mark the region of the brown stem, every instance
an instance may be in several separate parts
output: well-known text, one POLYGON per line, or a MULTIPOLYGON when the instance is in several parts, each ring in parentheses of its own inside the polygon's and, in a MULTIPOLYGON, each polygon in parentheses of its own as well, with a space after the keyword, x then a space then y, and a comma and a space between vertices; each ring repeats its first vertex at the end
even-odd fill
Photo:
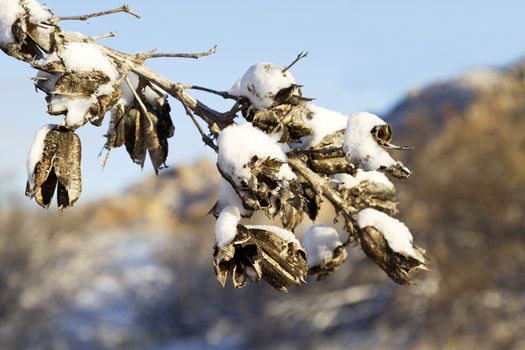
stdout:
POLYGON ((117 33, 115 32, 109 32, 109 33, 93 36, 89 37, 89 40, 94 41, 107 38, 111 38, 116 37, 117 33))
POLYGON ((206 135, 200 124, 199 124, 191 110, 190 111, 189 107, 182 103, 187 115, 191 118, 196 127, 201 135, 202 139, 203 142, 217 153, 218 153, 218 149, 217 145, 215 145, 210 137, 206 135))
POLYGON ((240 97, 233 95, 226 91, 219 91, 208 88, 195 85, 185 85, 183 86, 187 89, 191 89, 211 93, 222 97, 225 99, 232 99, 237 101, 240 97))
POLYGON ((217 44, 206 52, 196 53, 161 53, 149 52, 145 53, 137 54, 137 59, 144 60, 154 58, 170 57, 171 58, 186 58, 197 59, 203 57, 212 55, 216 53, 217 44))
POLYGON ((77 16, 60 16, 62 17, 55 16, 50 19, 50 24, 55 25, 62 21, 71 20, 86 21, 92 18, 118 13, 127 13, 139 19, 141 18, 141 16, 129 8, 130 7, 126 4, 120 7, 110 10, 83 15, 77 16))
POLYGON ((304 162, 297 158, 293 157, 288 157, 288 164, 300 175, 311 184, 313 189, 320 195, 324 196, 334 207, 337 211, 343 215, 343 217, 349 221, 353 221, 352 216, 358 211, 350 205, 341 197, 339 193, 332 188, 328 183, 317 174, 310 169, 308 167, 304 162))
POLYGON ((285 73, 287 71, 294 65, 302 59, 307 57, 308 56, 308 52, 304 53, 305 52, 300 52, 293 62, 288 65, 287 67, 282 70, 282 73, 285 73))
POLYGON ((126 75, 124 79, 129 88, 132 92, 140 107, 143 113, 148 120, 150 124, 150 126, 149 130, 145 130, 149 133, 153 130, 154 124, 144 103, 139 95, 131 83, 127 75, 126 75))

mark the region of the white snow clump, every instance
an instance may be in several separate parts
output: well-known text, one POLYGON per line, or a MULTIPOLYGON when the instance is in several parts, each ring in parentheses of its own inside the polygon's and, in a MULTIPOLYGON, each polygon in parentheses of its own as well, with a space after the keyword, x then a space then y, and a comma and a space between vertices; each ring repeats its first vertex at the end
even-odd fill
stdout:
POLYGON ((348 116, 341 113, 317 106, 309 102, 307 107, 311 113, 311 119, 306 119, 306 125, 313 131, 313 135, 306 136, 301 139, 301 148, 310 148, 315 146, 321 142, 324 137, 346 128, 348 121, 348 116))
POLYGON ((70 43, 66 45, 65 44, 63 52, 59 55, 63 61, 67 71, 90 72, 97 70, 97 71, 101 71, 108 76, 110 80, 114 81, 118 79, 120 75, 114 64, 101 50, 101 49, 94 44, 90 43, 70 43))
POLYGON ((397 162, 393 159, 385 149, 379 145, 372 135, 372 131, 375 126, 388 124, 377 116, 367 112, 358 112, 351 115, 348 120, 348 124, 345 133, 343 149, 349 162, 360 166, 363 170, 370 171, 396 166, 397 162))
POLYGON ((2 0, 0 3, 0 46, 10 44, 16 42, 12 32, 12 27, 15 22, 24 11, 20 4, 20 0, 2 0))
POLYGON ((287 157, 278 143, 267 134, 256 128, 250 123, 245 123, 241 125, 231 125, 220 132, 218 139, 218 165, 221 170, 235 179, 245 180, 249 180, 252 175, 249 168, 246 166, 255 155, 260 159, 270 158, 279 160, 283 163, 278 174, 278 178, 289 182, 297 178, 287 163, 287 157))
POLYGON ((224 208, 221 212, 219 216, 216 221, 215 228, 216 243, 218 247, 224 247, 231 243, 234 239, 237 234, 237 226, 241 218, 239 210, 236 206, 229 205, 224 208))
POLYGON ((33 188, 34 182, 33 177, 36 164, 42 159, 45 145, 45 139, 48 133, 58 126, 54 124, 49 124, 45 125, 38 129, 35 135, 33 143, 28 153, 26 165, 29 186, 33 188))
POLYGON ((259 109, 272 107, 274 103, 274 99, 278 92, 295 84, 295 79, 289 71, 283 73, 284 67, 271 63, 264 62, 251 66, 246 72, 243 77, 236 82, 231 89, 230 93, 236 96, 242 96, 248 98, 255 108, 259 109))
POLYGON ((34 38, 40 43, 46 45, 45 49, 49 49, 49 36, 54 27, 44 24, 50 20, 53 15, 48 7, 42 5, 34 0, 2 0, 0 3, 0 46, 3 46, 15 43, 15 38, 13 34, 12 28, 16 21, 24 16, 25 16, 34 27, 32 34, 38 36, 38 38, 34 38))
POLYGON ((309 228, 303 240, 303 245, 308 255, 308 266, 309 268, 323 265, 324 264, 332 259, 336 248, 342 245, 340 238, 336 230, 332 227, 325 225, 314 225, 309 228))
POLYGON ((355 176, 348 174, 344 174, 342 173, 331 176, 331 180, 332 178, 336 184, 335 188, 338 190, 345 189, 351 189, 357 186, 366 181, 379 187, 383 188, 387 190, 394 190, 395 187, 393 183, 389 180, 387 176, 382 173, 378 171, 363 171, 362 169, 358 169, 355 176))
POLYGON ((242 201, 233 188, 230 183, 221 177, 220 184, 220 188, 217 203, 214 209, 214 213, 219 213, 227 206, 234 206, 238 208, 241 215, 245 217, 251 215, 252 212, 244 208, 242 201))

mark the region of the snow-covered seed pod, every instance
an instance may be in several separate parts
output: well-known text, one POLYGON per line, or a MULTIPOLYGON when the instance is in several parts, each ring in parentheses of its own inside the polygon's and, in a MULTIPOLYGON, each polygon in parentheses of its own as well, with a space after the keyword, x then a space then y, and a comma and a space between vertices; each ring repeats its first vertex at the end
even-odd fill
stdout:
POLYGON ((101 51, 94 43, 67 43, 59 53, 49 56, 41 69, 47 69, 49 74, 57 77, 52 90, 48 92, 48 113, 55 115, 64 115, 64 125, 71 129, 75 129, 90 121, 99 126, 106 112, 114 106, 122 94, 121 85, 121 75, 114 62, 101 51))
POLYGON ((360 240, 361 246, 366 254, 380 266, 388 275, 391 279, 400 284, 411 284, 410 273, 419 269, 426 269, 424 253, 423 249, 413 244, 413 238, 407 227, 401 222, 380 211, 369 208, 360 211, 357 215, 357 222, 360 229, 360 240))
POLYGON ((243 288, 248 281, 257 282, 264 280, 279 291, 286 292, 290 286, 299 285, 305 281, 307 270, 306 253, 292 232, 273 226, 244 226, 236 223, 240 218, 239 211, 232 207, 226 207, 220 215, 216 226, 216 244, 214 252, 214 263, 216 275, 219 282, 224 286, 228 278, 231 278, 236 288, 243 288))
POLYGON ((317 275, 317 280, 321 280, 327 277, 338 269, 347 259, 347 252, 336 230, 332 227, 325 225, 315 225, 309 228, 303 240, 303 245, 308 255, 308 260, 309 274, 317 275))
POLYGON ((231 89, 230 93, 236 96, 247 98, 251 103, 255 109, 266 109, 276 105, 276 98, 281 97, 277 100, 283 100, 283 94, 293 95, 295 89, 299 88, 292 74, 288 71, 284 71, 286 67, 271 63, 263 62, 252 66, 248 69, 241 79, 236 82, 231 89))
POLYGON ((73 206, 78 199, 82 189, 82 184, 80 168, 81 154, 81 146, 79 137, 72 131, 56 125, 46 125, 37 131, 34 142, 29 152, 27 161, 28 179, 26 187, 26 195, 31 198, 35 198, 38 204, 47 209, 50 204, 56 188, 57 190, 57 199, 59 211, 63 211, 66 208, 73 206))
POLYGON ((366 171, 383 170, 396 177, 405 178, 411 175, 411 172, 400 162, 393 159, 386 149, 390 141, 392 133, 390 126, 376 115, 366 112, 353 113, 349 118, 345 134, 343 149, 346 155, 348 161, 352 163, 366 171))
POLYGON ((53 16, 49 8, 41 5, 36 0, 3 0, 0 4, 0 48, 7 54, 21 60, 31 63, 43 57, 43 52, 52 52, 54 44, 54 33, 56 27, 48 23, 53 16))
POLYGON ((284 226, 289 229, 293 229, 302 219, 302 211, 304 203, 301 199, 302 190, 295 175, 287 163, 287 158, 280 145, 268 135, 255 127, 250 122, 242 125, 232 125, 223 130, 218 137, 218 157, 217 166, 223 178, 228 181, 240 199, 245 212, 251 212, 257 210, 264 210, 267 215, 272 218, 279 215, 284 226))
POLYGON ((369 207, 374 208, 392 215, 397 214, 397 204, 395 200, 395 185, 388 179, 386 175, 378 171, 365 171, 358 169, 354 175, 343 173, 332 175, 331 179, 333 186, 342 196, 346 200, 354 207, 358 209, 364 209, 369 207))

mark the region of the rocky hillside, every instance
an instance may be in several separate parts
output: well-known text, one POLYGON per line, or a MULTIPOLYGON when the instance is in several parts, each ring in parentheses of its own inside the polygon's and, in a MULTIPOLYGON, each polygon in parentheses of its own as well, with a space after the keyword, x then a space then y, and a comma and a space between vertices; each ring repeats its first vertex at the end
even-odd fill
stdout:
POLYGON ((222 289, 216 281, 211 266, 213 219, 205 215, 214 203, 219 178, 214 165, 206 161, 170 169, 131 188, 125 194, 75 209, 58 219, 54 213, 31 214, 21 211, 3 214, 0 222, 0 348, 108 349, 112 348, 167 349, 524 349, 525 275, 525 102, 525 63, 521 62, 504 69, 477 71, 448 82, 442 82, 408 94, 387 116, 394 126, 394 142, 415 145, 416 150, 403 155, 415 176, 399 184, 400 214, 409 225, 419 245, 426 247, 431 257, 431 272, 420 275, 415 287, 396 286, 359 252, 355 252, 343 269, 322 283, 312 282, 283 296, 264 285, 248 287, 242 290, 222 289))

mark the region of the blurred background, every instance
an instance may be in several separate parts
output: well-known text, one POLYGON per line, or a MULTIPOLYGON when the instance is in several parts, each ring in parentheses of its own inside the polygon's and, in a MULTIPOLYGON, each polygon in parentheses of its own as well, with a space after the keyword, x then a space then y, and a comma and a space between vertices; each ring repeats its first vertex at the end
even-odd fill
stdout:
MULTIPOLYGON (((206 215, 216 200, 219 179, 212 154, 203 147, 197 132, 177 103, 172 102, 176 134, 170 141, 169 168, 155 178, 147 165, 143 171, 130 162, 124 149, 113 150, 103 172, 98 155, 104 143, 105 129, 86 125, 82 130, 84 191, 76 207, 59 216, 55 207, 45 212, 25 198, 25 158, 37 128, 58 118, 46 115, 44 96, 33 91, 30 67, 0 54, 3 84, 0 96, 3 118, 0 137, 0 348, 5 349, 381 349, 525 349, 525 300, 525 68, 523 39, 525 2, 451 1, 432 2, 340 1, 323 4, 312 1, 217 2, 205 1, 131 1, 130 6, 144 16, 140 21, 123 14, 63 26, 92 35, 118 30, 118 37, 104 42, 123 51, 201 52, 217 44, 218 54, 198 60, 158 59, 150 64, 170 80, 226 90, 254 63, 268 61, 286 65, 303 49, 311 55, 292 69, 306 96, 315 97, 319 105, 346 113, 365 109, 380 115, 394 125, 394 143, 415 145, 415 151, 398 155, 415 173, 409 180, 397 181, 400 217, 410 227, 417 244, 426 248, 431 260, 431 272, 417 275, 415 287, 397 286, 358 249, 351 249, 349 262, 324 282, 311 282, 282 296, 267 285, 251 285, 241 290, 219 287, 212 268, 213 219, 206 215)), ((120 6, 118 1, 47 1, 59 16, 82 14, 120 6)), ((211 95, 194 94, 218 110, 228 109, 228 103, 211 95)), ((317 223, 331 223, 329 209, 317 223)))

